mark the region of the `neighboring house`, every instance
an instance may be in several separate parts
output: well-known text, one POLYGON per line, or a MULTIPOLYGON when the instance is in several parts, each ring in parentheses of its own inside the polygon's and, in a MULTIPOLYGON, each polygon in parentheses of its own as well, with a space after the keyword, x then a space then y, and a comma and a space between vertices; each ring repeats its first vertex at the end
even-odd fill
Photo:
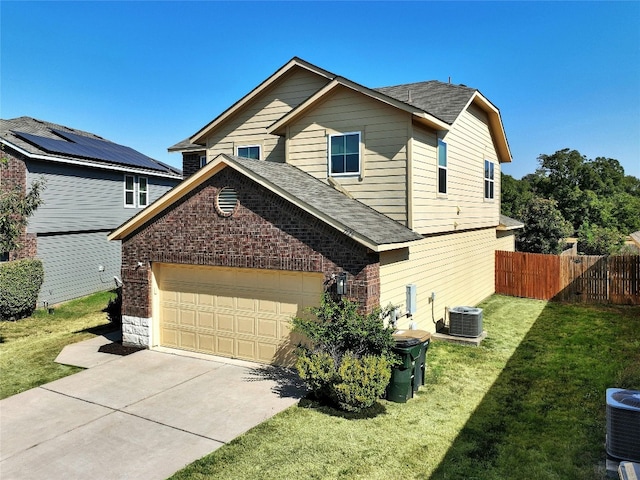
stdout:
POLYGON ((640 231, 637 231, 630 234, 630 238, 632 242, 636 247, 640 248, 640 231))
POLYGON ((24 193, 34 179, 42 179, 47 183, 42 195, 43 203, 29 220, 26 231, 21 239, 21 251, 1 252, 4 260, 37 257, 43 261, 45 276, 38 300, 40 305, 53 304, 115 287, 114 277, 120 275, 121 253, 119 242, 109 242, 106 237, 109 232, 171 189, 182 180, 181 171, 145 156, 132 149, 106 140, 96 135, 28 117, 22 117, 9 120, 0 120, 0 139, 3 157, 8 158, 8 166, 0 169, 0 182, 3 188, 13 188, 16 184, 24 193))
POLYGON ((318 302, 321 294, 346 272, 346 296, 358 302, 365 311, 392 304, 400 308, 399 328, 435 329, 435 322, 447 317, 447 307, 474 305, 494 293, 495 250, 515 250, 514 231, 522 224, 500 215, 500 166, 512 160, 498 109, 476 89, 432 81, 372 90, 295 58, 192 136, 169 149, 183 152, 185 181, 170 193, 115 230, 109 238, 123 241, 123 332, 125 342, 153 347, 158 345, 279 364, 292 362, 288 320, 318 302), (407 316, 407 285, 415 285, 417 303, 413 315, 407 316))

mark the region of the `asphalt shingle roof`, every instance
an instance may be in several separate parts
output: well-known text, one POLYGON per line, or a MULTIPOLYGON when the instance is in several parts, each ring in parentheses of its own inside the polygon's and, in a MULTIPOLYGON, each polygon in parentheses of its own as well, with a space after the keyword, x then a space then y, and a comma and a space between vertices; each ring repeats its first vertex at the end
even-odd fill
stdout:
POLYGON ((516 219, 514 219, 505 215, 501 214, 500 215, 499 220, 501 225, 509 229, 516 228, 522 228, 524 227, 524 223, 516 219))
POLYGON ((432 115, 449 124, 453 123, 468 103, 472 96, 478 90, 461 85, 457 85, 434 81, 428 81, 372 89, 389 96, 397 100, 420 109, 432 115))
POLYGON ((368 239, 377 245, 411 242, 422 239, 423 237, 396 221, 356 200, 352 199, 316 178, 289 164, 255 160, 235 156, 223 155, 227 160, 238 165, 243 169, 249 170, 280 191, 287 193, 300 202, 344 225, 348 230, 344 233, 348 234, 350 230, 368 239))
POLYGON ((58 158, 62 160, 67 159, 81 159, 84 163, 98 166, 129 167, 162 173, 180 178, 182 171, 142 154, 128 147, 117 144, 92 133, 24 116, 12 119, 0 119, 0 138, 9 144, 16 146, 32 155, 42 155, 54 160, 58 158), (105 156, 115 158, 116 161, 101 159, 79 154, 63 153, 59 151, 48 150, 43 146, 49 139, 51 145, 78 145, 71 139, 82 140, 83 136, 93 142, 95 150, 104 147, 105 156), (63 137, 67 133, 69 138, 63 137))

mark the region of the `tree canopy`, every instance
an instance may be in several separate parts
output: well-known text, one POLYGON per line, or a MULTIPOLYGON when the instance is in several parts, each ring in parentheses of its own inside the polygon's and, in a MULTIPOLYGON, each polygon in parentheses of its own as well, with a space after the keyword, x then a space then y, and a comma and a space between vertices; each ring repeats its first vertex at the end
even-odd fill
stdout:
MULTIPOLYGON (((601 157, 591 160, 577 151, 566 148, 549 155, 543 154, 538 157, 539 165, 535 172, 518 180, 508 175, 502 175, 502 213, 522 220, 529 219, 536 222, 537 239, 545 225, 543 220, 530 218, 531 210, 540 209, 539 199, 551 200, 563 219, 569 222, 572 233, 578 236, 578 250, 585 253, 598 254, 610 254, 619 251, 623 244, 624 237, 640 229, 640 179, 626 174, 619 160, 601 157)), ((532 230, 527 228, 518 238, 519 248, 524 251, 528 248, 536 249, 536 242, 528 235, 533 235, 532 230)), ((551 216, 547 218, 545 235, 555 235, 559 233, 557 226, 559 220, 551 209, 547 207, 551 216)))

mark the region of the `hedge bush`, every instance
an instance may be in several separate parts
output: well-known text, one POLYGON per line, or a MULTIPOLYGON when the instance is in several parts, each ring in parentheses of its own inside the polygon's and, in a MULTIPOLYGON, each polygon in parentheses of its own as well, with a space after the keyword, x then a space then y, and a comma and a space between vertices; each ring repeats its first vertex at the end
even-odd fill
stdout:
POLYGON ((356 412, 372 406, 383 394, 390 380, 391 366, 398 361, 391 348, 395 345, 392 335, 394 329, 385 327, 382 319, 387 312, 378 309, 367 315, 358 314, 357 304, 348 300, 335 300, 326 293, 322 298, 320 307, 310 309, 315 319, 297 318, 293 319, 294 331, 306 337, 307 343, 299 346, 296 367, 300 376, 318 400, 347 411, 356 412))
POLYGON ((27 317, 32 314, 36 307, 37 298, 44 279, 44 272, 42 262, 36 259, 23 259, 0 264, 0 320, 14 320, 27 317))

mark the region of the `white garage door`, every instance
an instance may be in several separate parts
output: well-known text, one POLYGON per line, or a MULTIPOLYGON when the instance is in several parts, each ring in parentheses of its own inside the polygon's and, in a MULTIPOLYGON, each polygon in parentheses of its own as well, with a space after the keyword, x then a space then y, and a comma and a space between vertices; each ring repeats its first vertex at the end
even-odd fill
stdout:
POLYGON ((291 364, 293 347, 290 336, 290 321, 292 317, 302 315, 306 307, 318 305, 323 289, 323 274, 268 270, 159 264, 154 264, 154 273, 158 285, 159 337, 160 345, 170 347, 266 363, 291 364))

